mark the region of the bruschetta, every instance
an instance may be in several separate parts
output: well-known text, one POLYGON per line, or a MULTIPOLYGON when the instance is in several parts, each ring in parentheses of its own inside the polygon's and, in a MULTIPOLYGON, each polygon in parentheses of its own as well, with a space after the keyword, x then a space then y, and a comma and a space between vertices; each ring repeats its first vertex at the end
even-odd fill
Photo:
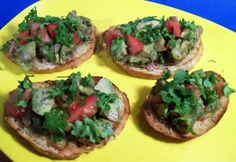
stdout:
POLYGON ((26 71, 31 71, 41 73, 49 73, 57 71, 61 71, 65 69, 71 68, 75 68, 89 58, 94 53, 96 38, 96 28, 91 22, 88 18, 82 16, 78 16, 75 11, 69 12, 67 16, 62 18, 51 16, 40 17, 37 13, 37 9, 33 8, 24 19, 18 26, 17 33, 14 34, 12 39, 6 42, 2 47, 2 51, 8 59, 15 63, 19 65, 26 71))
POLYGON ((149 79, 156 79, 160 77, 165 68, 169 68, 172 75, 179 68, 189 70, 197 63, 202 55, 203 47, 201 39, 201 35, 203 31, 201 27, 192 22, 184 20, 178 20, 177 17, 173 17, 157 19, 156 17, 144 17, 144 18, 129 22, 129 23, 111 27, 103 33, 103 47, 107 50, 115 64, 123 70, 134 76, 149 79))
POLYGON ((124 93, 110 81, 103 77, 93 77, 89 75, 83 78, 78 71, 77 73, 73 73, 65 80, 58 80, 32 83, 27 75, 24 80, 19 82, 18 88, 10 92, 9 96, 4 105, 4 118, 7 124, 29 143, 35 150, 44 155, 54 159, 74 159, 81 155, 82 153, 90 151, 97 147, 101 147, 111 140, 118 136, 118 135, 123 129, 130 113, 129 101, 125 93, 124 93))
POLYGON ((170 71, 166 70, 160 79, 158 79, 155 85, 152 89, 145 102, 143 108, 145 117, 150 126, 157 131, 165 135, 175 139, 188 140, 202 135, 215 126, 221 119, 227 109, 229 101, 229 95, 235 91, 227 85, 227 84, 222 76, 212 71, 206 71, 200 70, 189 73, 182 69, 177 70, 173 79, 169 81, 170 71))

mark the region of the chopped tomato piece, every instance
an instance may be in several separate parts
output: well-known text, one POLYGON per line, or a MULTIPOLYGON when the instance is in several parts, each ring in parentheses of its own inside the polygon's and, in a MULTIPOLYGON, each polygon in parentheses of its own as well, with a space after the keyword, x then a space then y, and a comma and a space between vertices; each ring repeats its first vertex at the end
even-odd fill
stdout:
POLYGON ((23 45, 27 43, 25 39, 22 38, 20 41, 21 44, 23 45))
POLYGON ((68 107, 68 110, 70 115, 70 119, 69 117, 68 122, 73 122, 77 120, 82 120, 87 117, 91 117, 95 115, 97 111, 96 102, 97 99, 96 96, 90 96, 86 98, 85 97, 84 104, 85 105, 81 105, 75 100, 74 99, 68 107))
POLYGON ((26 44, 26 40, 24 38, 30 37, 29 36, 29 32, 27 31, 23 32, 18 32, 17 35, 19 39, 20 37, 20 42, 22 45, 26 44))
POLYGON ((75 32, 73 35, 73 39, 75 44, 79 45, 81 42, 81 41, 78 37, 78 32, 75 32))
POLYGON ((42 38, 42 43, 46 44, 44 43, 50 43, 52 41, 47 32, 47 29, 45 28, 43 28, 39 30, 39 34, 42 38))
POLYGON ((6 108, 6 112, 7 114, 17 118, 17 117, 21 117, 26 113, 27 109, 28 108, 22 108, 15 105, 12 105, 6 108))
POLYGON ((181 26, 179 22, 176 17, 171 17, 166 21, 165 25, 169 33, 169 34, 173 34, 177 37, 180 37, 181 33, 181 26))
POLYGON ((124 34, 118 29, 115 29, 107 31, 104 33, 104 39, 106 44, 111 45, 113 40, 114 40, 118 37, 124 37, 124 34))
POLYGON ((23 108, 16 105, 16 102, 18 98, 18 91, 14 91, 10 93, 10 95, 9 99, 5 102, 5 106, 4 104, 6 114, 7 114, 16 118, 24 116, 24 115, 27 111, 29 108, 30 107, 23 108))
POLYGON ((27 31, 23 32, 18 32, 17 35, 19 38, 29 37, 29 32, 27 31))
POLYGON ((56 24, 50 23, 52 24, 48 24, 47 26, 47 30, 51 38, 55 38, 56 36, 56 32, 55 31, 58 27, 58 25, 56 24))
POLYGON ((130 54, 134 55, 143 50, 144 47, 142 42, 138 39, 131 35, 127 35, 127 41, 128 49, 130 54))

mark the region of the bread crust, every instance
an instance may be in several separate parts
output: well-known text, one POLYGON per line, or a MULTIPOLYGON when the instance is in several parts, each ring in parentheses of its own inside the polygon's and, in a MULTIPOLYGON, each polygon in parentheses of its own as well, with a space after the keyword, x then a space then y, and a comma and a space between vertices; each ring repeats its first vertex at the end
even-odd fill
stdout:
MULTIPOLYGON (((81 52, 80 50, 76 50, 73 54, 73 58, 72 58, 65 63, 61 65, 47 62, 45 63, 41 63, 36 57, 36 62, 40 65, 36 66, 34 63, 31 69, 29 71, 35 72, 38 73, 49 73, 66 70, 67 69, 75 68, 77 67, 85 61, 87 60, 94 54, 96 45, 97 38, 97 34, 98 32, 96 27, 94 25, 93 27, 93 31, 91 34, 91 41, 88 43, 83 43, 79 45, 78 45, 77 49, 78 49, 82 46, 86 47, 86 50, 81 52), (48 66, 45 65, 48 64, 48 66)), ((7 57, 7 58, 15 63, 12 59, 7 57)), ((17 62, 16 64, 18 65, 17 62)))
MULTIPOLYGON (((227 109, 227 108, 229 101, 229 97, 223 96, 219 99, 222 106, 222 107, 212 113, 208 113, 203 116, 203 120, 199 120, 194 123, 193 128, 193 129, 196 134, 188 133, 184 134, 180 132, 174 127, 169 123, 159 118, 154 110, 150 105, 148 101, 150 94, 149 94, 146 99, 143 105, 143 112, 146 120, 153 129, 171 138, 182 140, 187 140, 195 138, 202 135, 208 131, 212 128, 215 127, 222 117, 227 109)), ((225 82, 224 78, 219 74, 212 72, 215 74, 221 79, 225 82)))
MULTIPOLYGON (((83 145, 84 144, 77 145, 79 144, 75 141, 71 141, 73 140, 66 139, 66 144, 65 146, 61 148, 56 146, 52 143, 50 139, 51 137, 47 134, 39 133, 33 129, 29 127, 24 126, 24 125, 21 120, 7 115, 5 110, 4 117, 5 120, 8 125, 13 129, 22 137, 37 151, 42 154, 54 159, 74 159, 80 156, 81 154, 89 152, 96 148, 104 146, 106 144, 120 134, 124 127, 130 113, 130 108, 129 101, 126 95, 126 94, 119 90, 119 88, 113 84, 114 86, 115 93, 121 97, 122 99, 123 104, 121 108, 122 116, 121 114, 121 119, 115 125, 111 125, 113 126, 113 131, 114 135, 108 138, 104 139, 101 143, 97 144, 83 145)), ((4 107, 6 109, 7 106, 9 106, 16 95, 14 97, 14 93, 17 91, 15 90, 11 92, 10 91, 10 95, 7 101, 5 102, 4 107)), ((47 86, 49 85, 45 82, 43 83, 33 83, 35 84, 39 84, 42 86, 47 86)))
MULTIPOLYGON (((182 60, 176 64, 172 65, 159 65, 154 68, 154 70, 148 70, 144 68, 141 68, 128 65, 120 61, 116 61, 112 60, 116 65, 124 71, 133 76, 141 78, 150 79, 156 79, 160 78, 164 70, 164 69, 168 68, 173 76, 176 70, 180 68, 182 69, 189 70, 193 68, 197 63, 200 59, 203 53, 203 46, 201 38, 200 38, 198 42, 196 44, 193 50, 182 60)), ((103 47, 109 54, 109 48, 103 39, 103 47)), ((117 27, 112 26, 114 27, 110 27, 107 31, 113 30, 117 27)), ((105 30, 104 34, 106 32, 105 30)))

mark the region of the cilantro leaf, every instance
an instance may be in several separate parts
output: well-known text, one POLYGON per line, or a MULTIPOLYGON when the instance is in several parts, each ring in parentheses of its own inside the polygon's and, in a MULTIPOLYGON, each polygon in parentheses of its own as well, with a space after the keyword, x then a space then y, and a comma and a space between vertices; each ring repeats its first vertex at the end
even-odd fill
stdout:
POLYGON ((194 22, 195 21, 190 22, 192 21, 187 21, 184 19, 182 19, 179 21, 182 27, 195 31, 197 28, 197 27, 194 22))
POLYGON ((37 8, 35 7, 31 9, 27 16, 25 16, 25 20, 28 24, 30 21, 36 22, 40 21, 40 19, 37 14, 37 8))
POLYGON ((103 113, 107 111, 111 108, 109 104, 112 103, 114 103, 115 100, 119 98, 118 97, 116 94, 107 94, 102 92, 98 92, 96 95, 98 99, 97 103, 96 104, 101 110, 100 114, 101 113, 103 113))
POLYGON ((18 103, 17 101, 16 106, 23 107, 23 108, 27 107, 27 102, 23 100, 18 100, 18 103))
POLYGON ((47 60, 50 62, 55 62, 55 54, 51 48, 47 45, 45 45, 44 47, 43 45, 42 52, 45 59, 46 57, 46 61, 47 60))
POLYGON ((56 43, 67 46, 68 47, 73 43, 72 34, 71 32, 68 32, 68 30, 64 22, 62 20, 57 23, 58 24, 58 28, 55 30, 56 36, 57 37, 55 39, 56 43))
POLYGON ((69 91, 71 96, 73 97, 71 98, 75 98, 76 97, 78 93, 78 89, 77 82, 76 80, 71 80, 71 83, 68 90, 69 91))
POLYGON ((49 95, 50 98, 54 98, 58 96, 61 96, 64 92, 66 88, 64 85, 64 82, 61 80, 56 80, 54 85, 50 88, 49 95))
POLYGON ((71 13, 70 11, 66 17, 65 22, 65 23, 73 32, 77 31, 77 27, 80 26, 81 22, 79 18, 76 14, 76 11, 71 11, 71 13))
POLYGON ((170 78, 171 74, 169 69, 167 68, 165 69, 164 70, 162 74, 161 79, 162 80, 166 80, 170 78))
POLYGON ((91 74, 87 74, 89 75, 82 78, 81 79, 80 83, 82 86, 89 87, 93 87, 94 86, 94 82, 92 77, 91 74))
POLYGON ((62 110, 58 110, 54 109, 54 110, 48 113, 45 113, 45 120, 43 126, 44 128, 53 133, 63 132, 67 124, 63 117, 63 112, 62 110))
POLYGON ((223 86, 223 91, 225 96, 227 97, 231 96, 229 95, 235 92, 235 90, 229 87, 228 84, 229 83, 225 83, 223 86))
POLYGON ((175 39, 171 39, 170 42, 170 49, 172 49, 176 47, 176 40, 175 39))
POLYGON ((29 103, 21 99, 23 94, 26 89, 28 89, 32 88, 32 83, 30 79, 29 80, 29 76, 26 75, 23 81, 18 81, 19 83, 18 87, 18 91, 16 92, 18 92, 17 97, 16 106, 23 107, 21 108, 26 108, 28 104, 29 103))
POLYGON ((62 110, 57 110, 55 109, 48 113, 45 113, 45 120, 43 124, 43 127, 51 133, 52 133, 53 137, 53 142, 59 142, 64 138, 65 134, 65 129, 67 125, 67 123, 64 119, 64 114, 62 110))
POLYGON ((7 41, 6 43, 1 46, 0 51, 4 53, 2 54, 4 54, 8 51, 10 43, 10 41, 7 41))
POLYGON ((60 22, 60 18, 48 15, 44 17, 46 18, 44 19, 45 23, 56 23, 56 25, 59 20, 60 22))
POLYGON ((110 123, 103 120, 99 120, 95 119, 86 118, 82 121, 77 120, 72 126, 72 129, 71 134, 76 137, 79 138, 84 138, 88 140, 92 143, 96 143, 101 141, 103 139, 112 135, 113 133, 112 127, 111 127, 110 123))
POLYGON ((29 29, 29 25, 28 24, 25 20, 21 22, 18 26, 18 31, 23 32, 28 30, 29 29))
POLYGON ((125 45, 125 38, 124 38, 119 37, 115 39, 112 43, 111 48, 111 52, 114 54, 118 53, 122 50, 124 45, 125 45))
POLYGON ((178 69, 175 73, 174 80, 173 81, 175 85, 176 83, 176 85, 184 82, 185 78, 189 75, 188 74, 185 70, 181 69, 178 69))
POLYGON ((18 88, 25 89, 32 88, 32 83, 30 79, 29 80, 29 76, 26 75, 23 81, 19 81, 18 80, 19 84, 18 88))

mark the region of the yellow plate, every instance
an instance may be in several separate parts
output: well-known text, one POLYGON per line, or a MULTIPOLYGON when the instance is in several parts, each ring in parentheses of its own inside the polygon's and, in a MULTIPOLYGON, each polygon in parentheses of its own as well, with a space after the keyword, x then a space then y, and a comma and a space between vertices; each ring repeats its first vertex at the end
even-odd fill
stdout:
MULTIPOLYGON (((231 162, 236 161, 236 156, 235 152, 236 148, 236 128, 235 124, 236 108, 236 94, 231 95, 231 100, 226 113, 218 125, 206 134, 193 140, 185 142, 179 142, 172 140, 157 133, 150 128, 145 121, 141 111, 141 106, 151 87, 154 85, 155 81, 135 78, 127 75, 119 69, 106 57, 104 52, 100 52, 76 69, 50 74, 37 74, 31 79, 34 81, 42 81, 50 79, 55 79, 59 76, 66 76, 75 71, 81 71, 84 76, 90 72, 93 75, 101 75, 110 79, 121 88, 120 89, 126 92, 130 100, 132 112, 124 130, 117 139, 111 142, 104 147, 95 150, 78 158, 74 161, 86 162, 85 161, 109 162, 136 161, 134 162, 154 161, 177 162, 199 162, 203 161, 212 162, 231 162)), ((230 86, 236 88, 236 75, 235 71, 236 49, 236 34, 218 25, 193 15, 171 8, 149 2, 138 0, 121 0, 117 1, 107 0, 102 0, 98 1, 92 0, 69 0, 48 0, 38 2, 33 5, 37 6, 39 15, 48 15, 63 16, 73 9, 77 10, 78 14, 90 17, 100 32, 113 25, 125 23, 138 17, 142 17, 150 15, 156 15, 160 17, 164 15, 168 16, 173 15, 194 21, 203 27, 204 31, 202 38, 204 46, 204 54, 200 61, 194 69, 202 68, 206 70, 213 70, 223 75, 230 84, 230 86)), ((0 125, 0 137, 1 135, 0 149, 4 152, 14 161, 22 162, 26 161, 41 162, 51 161, 51 159, 41 156, 33 151, 31 147, 3 124, 2 116, 3 111, 2 107, 4 102, 8 96, 8 92, 17 87, 17 81, 23 79, 24 73, 19 67, 10 62, 2 56, 0 56, 0 65, 3 69, 0 73, 0 84, 1 88, 0 95, 0 103, 1 107, 0 114, 1 118, 0 125)), ((18 15, 0 31, 0 44, 8 40, 16 30, 16 26, 21 22, 32 6, 30 6, 18 15)))

